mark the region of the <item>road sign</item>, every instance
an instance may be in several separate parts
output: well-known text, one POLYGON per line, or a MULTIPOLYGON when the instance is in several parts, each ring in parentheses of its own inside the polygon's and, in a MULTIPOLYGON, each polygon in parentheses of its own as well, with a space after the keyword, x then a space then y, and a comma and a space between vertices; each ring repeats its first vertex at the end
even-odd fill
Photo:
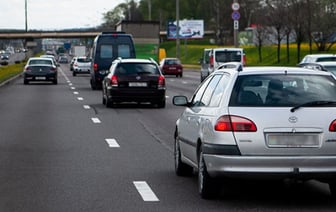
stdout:
POLYGON ((232 19, 235 20, 239 20, 240 18, 240 13, 237 11, 233 11, 231 15, 232 19))
POLYGON ((240 9, 240 4, 236 2, 235 2, 233 3, 232 4, 232 10, 236 11, 240 9))
POLYGON ((238 20, 234 20, 234 30, 238 30, 239 28, 239 21, 238 20))

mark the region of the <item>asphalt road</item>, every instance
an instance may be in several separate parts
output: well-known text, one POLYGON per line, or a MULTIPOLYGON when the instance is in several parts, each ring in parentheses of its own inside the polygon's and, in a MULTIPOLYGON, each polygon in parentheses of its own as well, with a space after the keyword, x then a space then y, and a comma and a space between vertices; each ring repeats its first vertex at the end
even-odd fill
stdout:
POLYGON ((107 108, 102 104, 101 91, 92 91, 89 85, 89 75, 72 76, 67 65, 61 64, 58 85, 46 83, 33 83, 25 86, 21 77, 0 88, 0 211, 9 212, 19 211, 36 212, 68 212, 147 211, 194 211, 336 211, 336 205, 330 196, 329 190, 326 184, 313 181, 302 183, 238 180, 220 185, 222 189, 218 197, 213 200, 202 200, 197 193, 197 176, 189 177, 177 177, 174 172, 173 149, 173 136, 175 121, 184 108, 171 105, 171 96, 181 94, 190 96, 199 83, 199 73, 195 71, 185 71, 183 79, 167 75, 167 104, 165 109, 153 108, 147 105, 125 105, 114 108, 107 108))

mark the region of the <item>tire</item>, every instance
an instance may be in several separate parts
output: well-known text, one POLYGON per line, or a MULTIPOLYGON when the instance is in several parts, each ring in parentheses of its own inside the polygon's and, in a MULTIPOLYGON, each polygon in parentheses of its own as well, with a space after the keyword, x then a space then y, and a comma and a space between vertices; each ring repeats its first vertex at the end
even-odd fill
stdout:
POLYGON ((74 70, 72 74, 74 76, 76 76, 76 72, 74 70))
POLYGON ((94 83, 92 79, 90 79, 90 83, 92 91, 93 90, 97 90, 97 86, 95 82, 94 83))
POLYGON ((165 108, 166 102, 165 98, 164 100, 160 101, 157 105, 158 105, 158 108, 165 108))
POLYGON ((181 79, 183 77, 183 73, 181 73, 180 76, 181 79))
POLYGON ((58 80, 56 78, 53 82, 53 84, 57 85, 58 84, 58 80))
POLYGON ((203 152, 201 148, 200 151, 199 155, 198 172, 198 188, 200 196, 204 199, 212 199, 216 195, 217 191, 214 180, 209 176, 204 160, 203 156, 203 152))
POLYGON ((24 85, 30 84, 29 83, 29 81, 25 79, 24 80, 24 85))
POLYGON ((110 99, 107 97, 106 96, 105 102, 106 108, 112 108, 114 104, 114 102, 110 99))
POLYGON ((333 199, 336 199, 336 182, 329 182, 328 185, 329 183, 329 187, 331 195, 333 199))
POLYGON ((193 173, 193 167, 190 166, 182 162, 181 158, 181 154, 180 147, 178 143, 178 140, 175 132, 174 154, 175 168, 175 172, 177 176, 191 176, 193 173))

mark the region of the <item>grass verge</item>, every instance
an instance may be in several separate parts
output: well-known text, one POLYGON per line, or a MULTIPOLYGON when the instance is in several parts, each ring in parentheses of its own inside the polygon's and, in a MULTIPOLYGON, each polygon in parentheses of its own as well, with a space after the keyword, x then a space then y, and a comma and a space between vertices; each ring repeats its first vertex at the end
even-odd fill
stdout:
POLYGON ((13 77, 18 75, 22 73, 24 65, 24 63, 17 63, 19 64, 15 64, 4 66, 0 66, 0 84, 13 77))

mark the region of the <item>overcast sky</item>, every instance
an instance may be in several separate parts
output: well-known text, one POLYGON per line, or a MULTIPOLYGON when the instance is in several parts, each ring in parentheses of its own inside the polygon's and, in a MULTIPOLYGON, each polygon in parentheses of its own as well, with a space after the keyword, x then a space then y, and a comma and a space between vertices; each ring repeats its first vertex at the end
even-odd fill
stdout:
POLYGON ((84 27, 93 27, 101 24, 103 20, 103 13, 107 12, 127 0, 0 0, 0 29, 25 29, 25 1, 27 1, 27 16, 28 30, 32 29, 41 30, 54 30, 84 27))

